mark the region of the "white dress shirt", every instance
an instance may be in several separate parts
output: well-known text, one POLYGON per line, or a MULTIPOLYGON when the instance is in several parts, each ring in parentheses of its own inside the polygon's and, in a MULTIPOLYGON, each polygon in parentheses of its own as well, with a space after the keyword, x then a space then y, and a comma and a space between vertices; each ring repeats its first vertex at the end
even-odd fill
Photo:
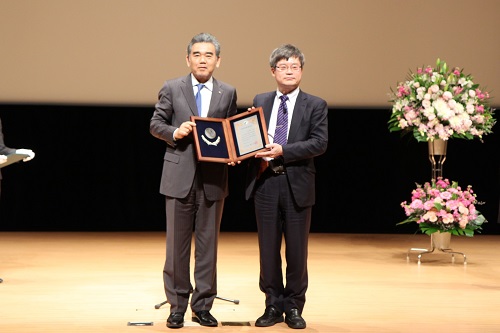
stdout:
MULTIPOLYGON (((281 100, 280 98, 283 94, 278 90, 274 101, 268 129, 268 134, 269 142, 272 143, 274 142, 274 135, 276 127, 278 111, 281 100)), ((292 118, 293 113, 295 104, 300 88, 296 88, 296 89, 288 94, 287 93, 288 99, 286 102, 288 113, 288 126, 287 139, 288 135, 292 118)))
MULTIPOLYGON (((210 104, 213 88, 213 77, 209 77, 211 78, 206 82, 202 84, 206 85, 200 90, 201 98, 202 111, 201 114, 202 117, 207 117, 208 112, 210 104)), ((198 91, 198 87, 197 86, 199 83, 195 77, 191 74, 194 95, 197 96, 196 95, 198 91)))

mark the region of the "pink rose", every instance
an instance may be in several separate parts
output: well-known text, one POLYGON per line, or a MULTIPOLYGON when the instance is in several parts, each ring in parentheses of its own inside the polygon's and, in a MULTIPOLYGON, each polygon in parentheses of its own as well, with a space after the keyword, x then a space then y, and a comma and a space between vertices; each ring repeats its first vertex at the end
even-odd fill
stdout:
POLYGON ((451 199, 452 195, 447 191, 442 192, 440 193, 440 197, 445 200, 451 199))
POLYGON ((417 200, 412 201, 410 205, 411 208, 414 209, 422 209, 423 207, 423 202, 419 199, 415 199, 417 200))
POLYGON ((423 204, 423 208, 428 211, 428 210, 432 210, 430 209, 434 208, 434 202, 433 200, 429 200, 424 203, 423 204))

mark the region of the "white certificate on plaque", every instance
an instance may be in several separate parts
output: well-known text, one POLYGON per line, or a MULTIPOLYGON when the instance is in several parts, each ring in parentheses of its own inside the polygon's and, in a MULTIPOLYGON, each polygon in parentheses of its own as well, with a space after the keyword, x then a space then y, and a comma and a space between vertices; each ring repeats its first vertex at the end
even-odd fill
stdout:
POLYGON ((259 122, 257 115, 252 115, 252 116, 233 122, 234 132, 236 136, 237 146, 240 155, 244 155, 254 151, 260 149, 264 146, 261 135, 261 130, 259 122))

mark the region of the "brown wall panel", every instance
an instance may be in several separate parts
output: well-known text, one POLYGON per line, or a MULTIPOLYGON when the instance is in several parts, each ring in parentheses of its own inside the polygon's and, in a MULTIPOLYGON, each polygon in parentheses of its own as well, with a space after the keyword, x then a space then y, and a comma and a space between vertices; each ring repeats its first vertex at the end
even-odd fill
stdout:
POLYGON ((476 82, 493 91, 493 104, 497 105, 500 88, 500 26, 496 18, 500 12, 500 1, 494 0, 424 0, 418 1, 384 0, 326 0, 281 2, 265 0, 242 1, 216 0, 204 2, 160 0, 0 0, 0 103, 42 103, 152 105, 156 102, 157 93, 165 79, 187 74, 188 70, 184 61, 186 45, 194 34, 203 31, 211 32, 218 37, 222 45, 222 64, 215 77, 237 86, 240 106, 249 106, 256 93, 276 88, 268 67, 268 57, 273 48, 288 42, 297 44, 307 56, 302 88, 308 92, 321 96, 333 107, 367 106, 384 107, 389 105, 387 93, 412 70, 421 65, 433 65, 438 57, 447 61, 449 66, 460 66, 473 75, 476 82))

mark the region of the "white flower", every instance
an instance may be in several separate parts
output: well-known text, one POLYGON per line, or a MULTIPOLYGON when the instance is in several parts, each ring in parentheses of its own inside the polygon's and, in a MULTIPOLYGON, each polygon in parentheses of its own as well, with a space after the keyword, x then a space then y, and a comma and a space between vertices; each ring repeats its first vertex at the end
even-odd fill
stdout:
POLYGON ((448 105, 451 109, 455 109, 456 105, 457 104, 455 100, 450 100, 448 101, 448 105))
POLYGON ((469 130, 473 123, 472 119, 470 119, 470 117, 466 114, 464 114, 463 117, 464 117, 463 122, 465 129, 465 131, 469 130))
POLYGON ((458 115, 458 113, 462 113, 464 112, 464 108, 463 104, 459 103, 456 103, 454 107, 455 110, 458 115))
POLYGON ((433 85, 429 88, 430 92, 435 93, 439 92, 439 90, 440 90, 438 85, 435 84, 433 85))
POLYGON ((454 116, 449 119, 450 126, 455 129, 459 129, 460 128, 462 124, 462 120, 461 117, 457 116, 454 116))
POLYGON ((433 107, 429 107, 422 110, 423 115, 431 121, 435 119, 435 109, 433 107))
POLYGON ((478 98, 476 86, 472 81, 472 76, 462 74, 458 67, 448 70, 447 65, 438 59, 436 68, 427 67, 418 69, 417 73, 411 73, 410 78, 403 82, 398 83, 398 89, 391 94, 393 105, 391 118, 389 122, 391 131, 405 130, 412 129, 415 137, 419 142, 439 138, 447 140, 453 138, 463 138, 470 139, 474 136, 491 133, 491 128, 495 123, 493 116, 493 111, 484 100, 490 97, 485 92, 485 98, 478 98), (481 124, 480 129, 476 128, 476 124, 481 124))
POLYGON ((417 99, 422 100, 424 98, 425 94, 425 88, 423 87, 419 87, 419 89, 418 87, 416 91, 417 93, 417 99))
POLYGON ((452 99, 453 96, 451 92, 447 91, 445 91, 442 96, 445 100, 449 100, 452 99))
POLYGON ((424 109, 427 109, 431 107, 431 103, 430 100, 426 99, 425 98, 422 102, 422 105, 424 109))
POLYGON ((475 115, 472 120, 476 123, 479 124, 483 124, 484 122, 484 116, 480 115, 475 115))
POLYGON ((470 103, 468 103, 466 107, 467 113, 470 114, 474 113, 475 109, 474 105, 470 103))
POLYGON ((429 118, 433 118, 428 122, 428 127, 431 128, 432 128, 439 124, 439 120, 434 114, 429 116, 431 117, 429 118))
POLYGON ((397 100, 393 107, 393 112, 400 111, 402 110, 402 103, 399 99, 398 102, 397 100))
POLYGON ((437 100, 432 103, 432 104, 436 110, 437 114, 441 119, 446 120, 453 116, 454 115, 453 111, 449 108, 448 104, 442 99, 437 99, 437 100))

